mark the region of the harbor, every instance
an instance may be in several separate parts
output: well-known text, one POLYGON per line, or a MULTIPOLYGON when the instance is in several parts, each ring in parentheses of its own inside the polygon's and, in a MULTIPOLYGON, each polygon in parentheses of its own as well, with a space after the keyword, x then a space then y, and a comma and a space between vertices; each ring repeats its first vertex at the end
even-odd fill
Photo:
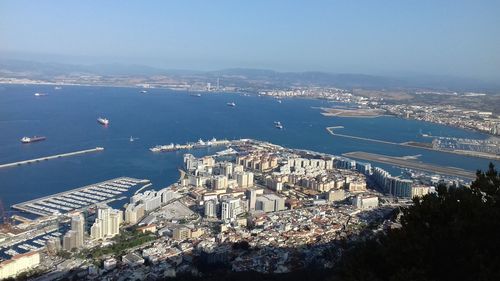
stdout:
POLYGON ((94 204, 111 202, 120 198, 123 193, 127 192, 132 188, 149 183, 149 180, 144 180, 127 177, 121 177, 102 182, 47 196, 16 204, 11 208, 32 214, 43 216, 58 215, 78 210, 83 210, 94 204))
POLYGON ((4 168, 13 167, 19 166, 27 164, 31 164, 35 163, 49 160, 54 159, 66 157, 79 155, 88 153, 95 152, 103 151, 105 149, 102 147, 96 147, 96 148, 78 151, 67 153, 60 154, 49 156, 26 160, 10 163, 0 165, 0 168, 4 168))

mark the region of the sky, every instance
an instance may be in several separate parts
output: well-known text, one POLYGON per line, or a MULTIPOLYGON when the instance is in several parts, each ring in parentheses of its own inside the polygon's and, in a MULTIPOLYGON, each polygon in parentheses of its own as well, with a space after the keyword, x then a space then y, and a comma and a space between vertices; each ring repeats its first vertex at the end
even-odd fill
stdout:
POLYGON ((357 0, 335 1, 254 0, 240 1, 236 0, 122 1, 50 1, 0 0, 0 57, 70 63, 110 63, 141 64, 171 69, 212 70, 227 68, 258 68, 282 71, 323 71, 335 73, 356 73, 399 76, 414 75, 445 75, 480 79, 491 81, 500 80, 500 1, 464 0, 357 0))

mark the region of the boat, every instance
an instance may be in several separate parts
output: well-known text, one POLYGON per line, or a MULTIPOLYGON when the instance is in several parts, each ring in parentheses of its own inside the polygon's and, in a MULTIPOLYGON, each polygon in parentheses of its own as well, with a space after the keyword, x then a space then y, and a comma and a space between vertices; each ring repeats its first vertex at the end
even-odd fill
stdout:
POLYGON ((233 107, 235 107, 237 105, 233 102, 228 102, 227 105, 233 107))
POLYGON ((109 120, 105 118, 99 117, 97 120, 99 123, 105 126, 107 126, 109 124, 109 120))
POLYGON ((199 93, 195 94, 191 94, 190 96, 195 97, 201 97, 201 94, 199 93))
POLYGON ((59 86, 57 86, 53 88, 56 90, 60 90, 63 88, 59 86))
POLYGON ((277 103, 282 103, 282 100, 280 99, 276 100, 279 102, 277 103))
POLYGON ((30 143, 40 141, 42 141, 46 139, 46 137, 42 136, 35 136, 31 137, 25 137, 21 138, 20 142, 21 141, 23 143, 30 143))
POLYGON ((275 127, 279 129, 283 129, 283 125, 278 121, 273 122, 275 123, 275 127))
POLYGON ((148 92, 145 90, 142 90, 139 92, 144 94, 148 92))
POLYGON ((129 141, 132 142, 134 141, 134 139, 131 135, 129 141))
POLYGON ((40 93, 38 92, 33 95, 39 97, 41 96, 45 96, 48 95, 44 93, 40 93))

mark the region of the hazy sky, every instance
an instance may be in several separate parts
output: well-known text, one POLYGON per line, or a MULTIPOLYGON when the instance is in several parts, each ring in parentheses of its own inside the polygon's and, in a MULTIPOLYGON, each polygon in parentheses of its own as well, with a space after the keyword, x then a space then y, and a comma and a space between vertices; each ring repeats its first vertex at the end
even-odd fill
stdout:
POLYGON ((420 74, 433 74, 452 75, 492 80, 500 78, 500 1, 422 0, 310 1, 240 0, 121 1, 44 1, 0 0, 0 52, 2 57, 25 58, 41 58, 64 62, 109 63, 139 63, 167 68, 186 69, 217 69, 231 67, 267 68, 284 71, 300 71, 317 70, 341 73, 357 73, 395 75, 420 74))

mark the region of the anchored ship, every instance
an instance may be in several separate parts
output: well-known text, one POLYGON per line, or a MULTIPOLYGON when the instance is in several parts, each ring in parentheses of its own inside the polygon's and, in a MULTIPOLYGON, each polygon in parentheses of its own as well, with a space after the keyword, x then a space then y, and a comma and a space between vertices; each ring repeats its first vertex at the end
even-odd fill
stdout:
POLYGON ((21 142, 24 143, 30 143, 40 141, 42 141, 46 139, 46 137, 42 136, 34 136, 32 137, 25 137, 21 138, 21 142))
POLYGON ((100 117, 96 120, 101 124, 107 126, 109 124, 109 120, 105 118, 100 117))

